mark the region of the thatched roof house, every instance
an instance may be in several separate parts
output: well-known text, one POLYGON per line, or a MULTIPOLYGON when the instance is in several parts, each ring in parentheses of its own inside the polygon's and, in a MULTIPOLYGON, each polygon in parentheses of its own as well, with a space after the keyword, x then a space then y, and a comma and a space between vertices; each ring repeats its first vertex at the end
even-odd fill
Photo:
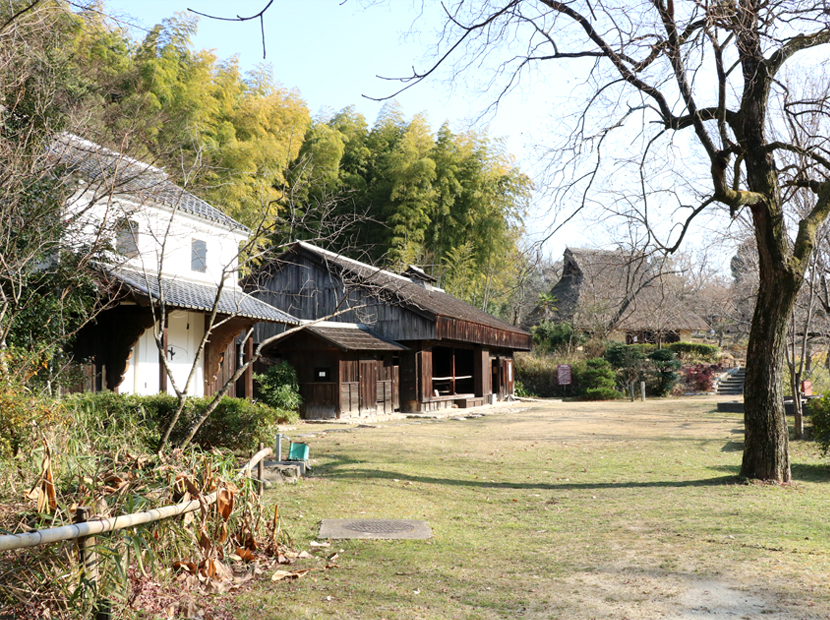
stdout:
POLYGON ((683 299, 680 284, 676 276, 662 272, 649 263, 645 255, 618 250, 568 249, 564 253, 563 276, 550 292, 556 299, 552 319, 568 322, 581 331, 602 334, 613 340, 631 342, 670 342, 689 339, 694 331, 708 330, 707 324, 683 299))

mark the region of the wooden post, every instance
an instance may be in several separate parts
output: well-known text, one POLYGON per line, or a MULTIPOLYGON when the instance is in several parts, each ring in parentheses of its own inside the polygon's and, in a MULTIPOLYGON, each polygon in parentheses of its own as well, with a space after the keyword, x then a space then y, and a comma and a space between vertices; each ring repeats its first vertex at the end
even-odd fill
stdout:
MULTIPOLYGON (((264 488, 264 464, 262 458, 257 465, 258 489, 259 494, 262 495, 264 488)), ((259 441, 258 447, 258 451, 264 450, 264 443, 259 441)))
POLYGON ((646 400, 646 396, 645 381, 640 381, 640 389, 641 401, 645 401, 646 400))
MULTIPOLYGON (((96 600, 94 607, 94 620, 111 620, 111 608, 109 599, 99 597, 98 586, 98 561, 97 554, 94 550, 95 537, 89 536, 77 538, 79 561, 83 565, 82 578, 96 600)), ((77 507, 75 517, 75 523, 83 523, 88 521, 91 511, 90 507, 77 507)))
POLYGON ((631 402, 635 402, 635 382, 631 381, 629 385, 630 389, 630 396, 631 402))
POLYGON ((167 315, 165 313, 162 319, 163 323, 162 330, 162 351, 159 352, 159 393, 167 393, 168 379, 164 365, 162 361, 162 357, 167 358, 168 342, 168 336, 167 315))
MULTIPOLYGON (((253 365, 250 365, 244 372, 244 382, 245 396, 248 401, 253 401, 253 365)), ((244 362, 247 362, 253 358, 254 345, 252 336, 244 342, 244 362)))
MULTIPOLYGON (((83 579, 97 588, 97 559, 93 547, 95 543, 94 537, 81 537, 77 539, 79 561, 83 567, 83 579)), ((91 510, 89 507, 77 507, 75 517, 75 523, 83 523, 88 520, 91 510)))

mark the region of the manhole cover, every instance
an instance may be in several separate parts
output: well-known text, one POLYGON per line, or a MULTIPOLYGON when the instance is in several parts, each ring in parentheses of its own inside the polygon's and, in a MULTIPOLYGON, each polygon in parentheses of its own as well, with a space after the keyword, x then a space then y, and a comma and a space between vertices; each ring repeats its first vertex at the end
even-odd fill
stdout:
POLYGON ((346 529, 357 532, 377 534, 388 534, 410 532, 416 528, 408 522, 384 520, 363 520, 348 523, 343 526, 346 529))
POLYGON ((425 521, 404 519, 322 519, 319 535, 322 538, 332 538, 336 539, 351 538, 374 539, 428 539, 432 537, 431 529, 425 521))

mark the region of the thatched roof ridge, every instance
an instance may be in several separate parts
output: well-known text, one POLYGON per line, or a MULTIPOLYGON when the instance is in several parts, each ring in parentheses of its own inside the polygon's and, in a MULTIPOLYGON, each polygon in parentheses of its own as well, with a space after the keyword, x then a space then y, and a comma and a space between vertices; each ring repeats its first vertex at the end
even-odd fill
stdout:
POLYGON ((579 329, 594 331, 601 329, 619 329, 629 331, 656 331, 707 330, 706 322, 690 308, 678 293, 670 275, 656 271, 643 253, 627 253, 620 249, 610 250, 567 248, 564 253, 563 275, 550 292, 556 299, 556 319, 569 322, 579 329))

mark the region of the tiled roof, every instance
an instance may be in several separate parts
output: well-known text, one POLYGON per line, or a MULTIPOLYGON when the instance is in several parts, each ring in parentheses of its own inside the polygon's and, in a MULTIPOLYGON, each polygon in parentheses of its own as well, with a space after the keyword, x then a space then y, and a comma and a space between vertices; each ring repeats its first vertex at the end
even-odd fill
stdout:
POLYGON ((167 174, 162 170, 68 133, 63 133, 56 138, 51 147, 52 154, 71 171, 77 174, 90 184, 117 195, 177 208, 181 211, 228 228, 245 232, 249 229, 213 206, 170 181, 167 174))
POLYGON ((527 335, 525 331, 472 306, 438 288, 422 286, 403 276, 327 251, 305 242, 297 242, 296 246, 316 255, 331 266, 335 266, 355 278, 359 284, 379 287, 384 291, 394 296, 399 303, 437 316, 441 316, 483 325, 495 329, 527 335))
POLYGON ((308 327, 308 331, 346 351, 404 351, 408 348, 393 341, 385 339, 373 333, 365 325, 337 323, 333 324, 324 322, 308 327))
MULTIPOLYGON (((145 296, 149 296, 158 301, 164 292, 165 304, 170 307, 208 312, 212 311, 216 299, 217 287, 178 279, 162 278, 151 276, 146 277, 141 273, 125 270, 120 270, 112 274, 120 283, 145 296)), ((245 293, 237 287, 227 285, 222 291, 217 304, 217 312, 223 315, 236 316, 270 322, 298 325, 301 321, 245 293)))

